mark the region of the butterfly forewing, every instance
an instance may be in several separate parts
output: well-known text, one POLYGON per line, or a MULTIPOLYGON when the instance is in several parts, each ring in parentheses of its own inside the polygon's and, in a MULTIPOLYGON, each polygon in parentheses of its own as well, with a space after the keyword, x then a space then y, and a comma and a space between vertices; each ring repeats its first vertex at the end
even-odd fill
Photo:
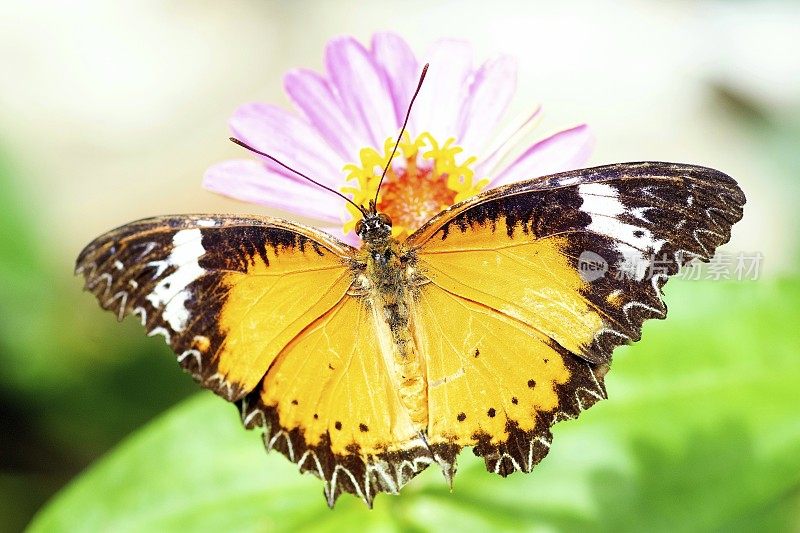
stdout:
POLYGON ((418 251, 421 267, 434 282, 454 293, 485 304, 497 311, 524 321, 589 361, 607 361, 614 347, 640 338, 641 323, 648 318, 663 318, 666 311, 659 291, 668 276, 692 259, 709 260, 718 246, 728 241, 732 224, 741 219, 744 196, 734 181, 723 173, 702 167, 664 163, 629 163, 574 171, 494 189, 442 212, 408 239, 408 244, 418 251))
POLYGON ((113 311, 121 318, 129 314, 136 315, 151 336, 161 334, 175 352, 181 365, 204 386, 231 400, 240 398, 256 386, 280 351, 303 328, 333 307, 345 294, 352 281, 348 261, 352 248, 312 229, 269 218, 207 215, 158 217, 125 225, 100 237, 86 247, 78 258, 77 269, 86 278, 86 287, 94 293, 103 307, 113 311))

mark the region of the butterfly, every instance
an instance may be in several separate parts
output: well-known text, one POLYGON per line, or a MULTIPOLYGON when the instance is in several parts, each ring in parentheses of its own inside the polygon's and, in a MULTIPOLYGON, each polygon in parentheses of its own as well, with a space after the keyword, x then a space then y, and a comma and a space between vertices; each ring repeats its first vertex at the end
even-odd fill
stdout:
POLYGON ((315 228, 273 217, 233 215, 181 215, 150 218, 124 225, 97 238, 79 254, 76 268, 102 307, 122 317, 136 315, 150 336, 163 335, 183 368, 203 386, 237 405, 245 428, 262 428, 264 444, 323 481, 325 499, 331 507, 342 493, 352 493, 370 505, 378 492, 397 494, 408 481, 434 463, 452 484, 458 454, 465 446, 484 459, 488 470, 502 476, 531 470, 550 450, 554 422, 571 419, 606 396, 604 381, 614 348, 640 339, 643 321, 666 317, 661 286, 689 260, 708 261, 742 215, 745 197, 733 178, 710 168, 674 163, 644 162, 608 165, 551 175, 490 190, 443 210, 403 241, 391 237, 392 220, 370 204, 355 228, 364 243, 357 249, 315 228))

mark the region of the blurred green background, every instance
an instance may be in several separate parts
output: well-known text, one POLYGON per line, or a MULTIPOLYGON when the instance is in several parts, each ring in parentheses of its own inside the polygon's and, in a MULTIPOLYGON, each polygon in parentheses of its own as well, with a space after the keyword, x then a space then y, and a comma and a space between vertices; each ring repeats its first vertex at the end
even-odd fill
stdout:
POLYGON ((673 531, 751 530, 800 531, 800 331, 800 273, 797 268, 800 177, 800 5, 796 2, 648 2, 644 1, 512 2, 436 2, 411 0, 400 3, 264 2, 4 2, 0 12, 0 286, 0 530, 22 530, 39 511, 33 528, 41 531, 211 529, 266 531, 300 529, 434 530, 443 529, 673 531), (281 91, 281 74, 296 65, 320 69, 325 41, 344 32, 367 40, 374 30, 401 32, 421 55, 430 41, 446 35, 473 41, 478 62, 497 52, 513 53, 520 61, 519 87, 510 117, 541 101, 546 111, 541 134, 585 120, 599 139, 592 163, 653 159, 697 163, 721 169, 739 180, 748 198, 744 219, 734 229, 728 253, 762 253, 764 258, 757 280, 671 281, 666 290, 670 319, 645 325, 643 342, 618 351, 607 383, 609 398, 574 421, 556 425, 553 451, 530 476, 493 477, 466 450, 452 495, 433 468, 411 483, 400 497, 380 496, 372 512, 347 495, 332 513, 324 504, 320 483, 275 454, 264 455, 258 434, 240 429, 235 408, 195 387, 160 340, 144 337, 135 321, 117 324, 112 314, 102 312, 72 273, 74 256, 97 234, 134 219, 155 214, 205 211, 264 212, 202 191, 199 185, 205 167, 240 153, 227 142, 226 118, 238 104, 253 100, 287 103, 281 91))

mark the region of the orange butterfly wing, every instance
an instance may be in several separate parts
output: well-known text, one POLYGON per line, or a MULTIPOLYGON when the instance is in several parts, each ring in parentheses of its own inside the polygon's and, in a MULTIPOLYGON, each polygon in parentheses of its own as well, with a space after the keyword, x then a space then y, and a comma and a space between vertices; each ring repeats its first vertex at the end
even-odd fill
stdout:
POLYGON ((241 398, 257 385, 282 348, 310 323, 328 311, 343 298, 352 281, 348 260, 354 249, 313 229, 272 218, 217 215, 187 215, 153 218, 131 223, 105 234, 88 245, 78 257, 77 270, 86 278, 86 287, 94 293, 103 308, 117 312, 120 319, 129 314, 138 316, 150 335, 162 335, 177 355, 181 365, 203 385, 231 401, 241 398))
POLYGON ((402 406, 379 346, 381 336, 388 338, 385 322, 377 320, 364 299, 347 297, 307 328, 283 350, 265 377, 262 386, 243 401, 242 416, 247 426, 265 425, 264 439, 268 449, 275 448, 299 465, 302 471, 309 471, 323 480, 326 499, 331 507, 342 492, 351 492, 370 504, 378 492, 397 493, 402 486, 431 463, 432 459, 406 411, 402 406))
POLYGON ((415 333, 421 352, 425 354, 429 404, 428 442, 434 446, 475 446, 475 453, 486 457, 488 470, 505 475, 517 470, 528 472, 548 451, 551 439, 549 429, 557 415, 571 417, 606 396, 602 381, 606 366, 593 366, 561 347, 545 335, 517 320, 496 312, 479 303, 455 295, 432 283, 422 289, 415 315, 415 333))
POLYGON ((642 323, 646 318, 664 318, 666 311, 660 290, 667 277, 689 259, 709 260, 715 248, 729 239, 731 225, 741 218, 744 195, 732 179, 717 171, 700 167, 661 163, 631 163, 574 171, 494 189, 445 210, 410 237, 406 244, 417 257, 416 270, 431 282, 420 287, 413 325, 417 341, 426 357, 430 418, 428 441, 475 447, 475 453, 484 456, 489 470, 505 475, 516 470, 528 471, 548 451, 551 423, 561 418, 571 418, 606 395, 602 383, 615 346, 639 339, 642 323), (585 270, 585 258, 604 264, 605 271, 585 270))

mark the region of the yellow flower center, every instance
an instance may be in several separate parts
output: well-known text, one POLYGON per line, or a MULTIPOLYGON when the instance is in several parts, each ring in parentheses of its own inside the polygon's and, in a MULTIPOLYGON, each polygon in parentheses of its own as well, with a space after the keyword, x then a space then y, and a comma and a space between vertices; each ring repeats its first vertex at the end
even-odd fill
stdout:
MULTIPOLYGON (((411 234, 435 214, 453 204, 477 194, 489 183, 488 178, 474 182, 474 172, 471 167, 477 158, 471 156, 458 163, 456 156, 464 151, 450 138, 440 145, 430 133, 424 132, 412 141, 407 131, 401 139, 394 159, 402 159, 402 164, 390 166, 381 188, 377 203, 378 211, 388 214, 393 222, 393 237, 403 238, 411 234)), ((353 202, 366 207, 374 197, 383 169, 388 161, 396 140, 389 137, 384 144, 384 153, 380 154, 373 148, 363 148, 360 152, 360 164, 351 163, 344 167, 349 184, 341 189, 344 194, 353 194, 353 202)), ((343 227, 345 233, 351 232, 362 215, 354 206, 348 204, 348 210, 352 218, 343 227)))

